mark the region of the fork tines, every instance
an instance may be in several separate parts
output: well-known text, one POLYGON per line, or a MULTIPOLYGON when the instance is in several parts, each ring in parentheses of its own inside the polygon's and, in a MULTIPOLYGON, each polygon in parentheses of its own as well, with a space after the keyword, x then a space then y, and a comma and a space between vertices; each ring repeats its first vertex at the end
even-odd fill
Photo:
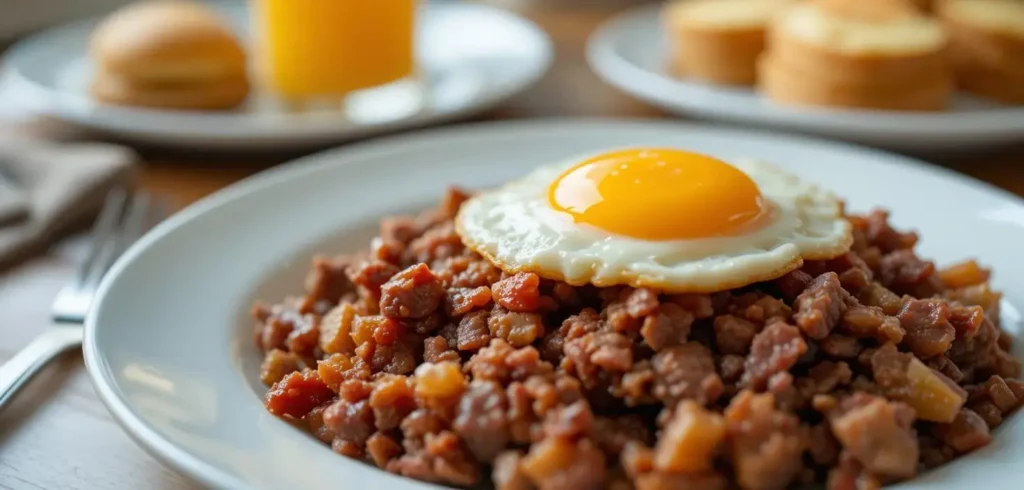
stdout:
POLYGON ((75 281, 59 294, 54 306, 54 316, 56 321, 71 322, 79 322, 83 321, 93 294, 103 277, 120 255, 143 234, 164 214, 163 202, 142 191, 130 192, 122 188, 117 188, 109 193, 92 229, 88 253, 75 281))

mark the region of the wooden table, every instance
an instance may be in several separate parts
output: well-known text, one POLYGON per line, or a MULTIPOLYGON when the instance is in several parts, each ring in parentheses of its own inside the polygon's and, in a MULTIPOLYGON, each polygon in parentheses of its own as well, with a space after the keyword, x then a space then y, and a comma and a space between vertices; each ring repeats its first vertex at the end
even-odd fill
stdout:
MULTIPOLYGON (((78 354, 69 354, 48 368, 0 416, 0 489, 195 489, 197 484, 162 467, 129 439, 108 414, 95 395, 78 354)), ((589 70, 581 56, 586 37, 597 24, 616 9, 605 2, 578 2, 582 7, 559 6, 556 0, 533 0, 533 6, 514 6, 515 0, 503 0, 507 5, 520 11, 550 32, 557 48, 556 66, 537 86, 480 119, 487 120, 530 117, 569 116, 665 117, 665 113, 633 100, 602 84, 589 70)), ((45 325, 51 299, 68 276, 75 260, 64 247, 57 247, 47 254, 0 276, 0 362, 27 343, 45 325)), ((142 176, 142 187, 171 197, 181 206, 282 160, 287 156, 247 155, 220 156, 173 155, 165 151, 142 149, 146 163, 142 176)), ((962 156, 944 164, 1024 196, 1024 151, 1017 149, 986 155, 962 156)))

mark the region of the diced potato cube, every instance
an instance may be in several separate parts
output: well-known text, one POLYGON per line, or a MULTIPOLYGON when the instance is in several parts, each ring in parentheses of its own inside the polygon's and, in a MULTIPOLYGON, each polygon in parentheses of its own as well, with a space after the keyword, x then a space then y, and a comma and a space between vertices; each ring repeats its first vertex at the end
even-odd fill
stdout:
POLYGON ((355 318, 355 308, 350 304, 344 302, 326 314, 320 324, 320 346, 323 351, 328 354, 342 353, 349 354, 353 353, 356 345, 351 336, 353 323, 355 318))
POLYGON ((422 364, 415 370, 416 380, 415 395, 427 398, 452 398, 460 396, 465 390, 467 383, 457 364, 453 362, 442 362, 437 364, 429 363, 422 364))
POLYGON ((988 282, 990 271, 986 269, 981 268, 975 260, 968 260, 963 262, 951 265, 940 270, 938 274, 943 284, 949 288, 956 289, 988 282))
POLYGON ((936 422, 950 423, 955 420, 966 400, 962 392, 958 390, 919 360, 915 358, 910 361, 907 370, 907 376, 910 386, 910 395, 903 401, 915 409, 918 419, 936 422))
POLYGON ((711 469, 715 452, 725 436, 726 424, 722 416, 708 411, 692 400, 685 400, 677 407, 676 412, 666 428, 655 449, 654 465, 657 470, 668 472, 697 473, 711 469))

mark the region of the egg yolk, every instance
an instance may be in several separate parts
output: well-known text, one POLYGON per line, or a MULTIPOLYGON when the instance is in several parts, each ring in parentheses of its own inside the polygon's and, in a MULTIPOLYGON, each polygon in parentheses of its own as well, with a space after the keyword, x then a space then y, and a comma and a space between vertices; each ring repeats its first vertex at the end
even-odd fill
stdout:
POLYGON ((747 174, 724 162, 708 156, 679 150, 650 148, 622 150, 593 157, 574 166, 559 176, 548 188, 549 202, 555 209, 570 214, 576 223, 586 223, 614 234, 647 240, 693 239, 737 235, 753 229, 768 214, 769 206, 754 182, 747 174))

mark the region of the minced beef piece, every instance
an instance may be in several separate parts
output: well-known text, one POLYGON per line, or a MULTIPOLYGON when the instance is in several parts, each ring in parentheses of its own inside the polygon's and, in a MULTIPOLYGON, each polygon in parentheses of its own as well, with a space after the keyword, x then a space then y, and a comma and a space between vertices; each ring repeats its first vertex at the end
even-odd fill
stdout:
POLYGON ((551 408, 546 412, 542 428, 545 437, 562 437, 570 439, 576 439, 584 437, 593 437, 593 431, 594 417, 587 402, 583 400, 578 400, 569 405, 561 405, 551 408))
POLYGON ((906 332, 903 342, 916 356, 926 358, 943 354, 950 349, 955 338, 955 329, 949 321, 949 307, 946 302, 934 299, 916 300, 907 301, 896 316, 906 332))
POLYGON ((492 286, 492 295, 494 302, 511 311, 524 312, 536 311, 542 307, 542 298, 540 291, 540 279, 535 273, 519 273, 500 280, 492 286))
POLYGON ((288 304, 274 305, 269 311, 262 308, 254 308, 253 313, 257 320, 257 327, 255 337, 257 346, 265 351, 275 349, 291 350, 288 344, 289 337, 296 331, 301 332, 310 331, 316 316, 309 314, 302 314, 294 305, 288 304))
POLYGON ((695 318, 693 313, 674 303, 665 303, 655 306, 644 320, 640 329, 640 334, 649 347, 655 351, 660 351, 667 347, 681 345, 686 342, 695 318))
POLYGON ((424 450, 413 453, 408 453, 388 463, 387 470, 422 480, 464 486, 470 486, 476 484, 480 479, 480 469, 478 464, 463 446, 459 438, 449 431, 442 431, 436 434, 427 434, 424 438, 424 450))
POLYGON ((714 326, 717 348, 724 354, 746 355, 750 348, 752 342, 759 329, 757 325, 745 319, 730 315, 722 315, 714 319, 714 326))
POLYGON ((424 350, 423 357, 425 362, 434 363, 449 361, 457 362, 461 361, 460 355, 453 349, 449 345, 447 340, 441 336, 435 336, 424 339, 424 350))
POLYGON ((836 410, 829 414, 829 422, 833 433, 846 451, 850 454, 871 473, 900 479, 908 478, 916 474, 919 448, 913 428, 914 412, 910 407, 898 402, 890 402, 882 398, 858 393, 844 400, 836 410))
POLYGON ((528 477, 522 470, 523 453, 511 450, 502 453, 495 458, 492 473, 492 480, 495 490, 531 490, 534 488, 528 477))
POLYGON ((723 392, 723 384, 715 369, 714 359, 710 350, 698 343, 689 343, 684 345, 670 348, 656 354, 652 360, 654 374, 653 395, 668 406, 673 406, 683 399, 692 399, 702 405, 714 403, 723 392))
POLYGON ((742 384, 758 389, 763 389, 768 380, 775 374, 790 369, 807 350, 807 344, 796 327, 782 322, 775 322, 767 327, 754 338, 750 353, 746 359, 742 384))
POLYGON ((403 260, 412 263, 418 263, 435 264, 442 260, 458 255, 464 247, 451 222, 444 222, 428 228, 422 234, 409 243, 403 255, 403 260))
POLYGON ((650 422, 643 414, 628 414, 626 415, 616 415, 612 417, 595 417, 593 423, 592 436, 596 443, 611 457, 617 457, 629 443, 636 442, 647 444, 653 442, 653 433, 650 427, 650 422))
POLYGON ((827 482, 827 490, 881 490, 882 486, 882 479, 865 470, 864 466, 851 454, 847 452, 842 452, 838 464, 828 473, 827 482))
POLYGON ((826 354, 833 357, 843 359, 854 359, 860 354, 864 347, 858 339, 840 334, 833 333, 819 342, 818 347, 826 354))
POLYGON ((439 307, 445 295, 444 287, 427 265, 421 263, 410 267, 392 276, 381 288, 380 310, 385 315, 392 318, 422 318, 427 316, 439 307))
POLYGON ((265 355, 259 377, 270 386, 263 401, 268 410, 309 431, 335 452, 408 477, 449 486, 503 490, 775 490, 825 486, 830 490, 876 490, 989 444, 995 431, 1024 404, 1021 364, 1010 354, 1013 337, 999 326, 1000 293, 990 288, 990 272, 972 260, 940 269, 914 252, 917 235, 893 229, 883 211, 848 218, 854 230, 850 251, 827 260, 808 260, 799 268, 773 280, 709 294, 677 294, 652 288, 575 286, 527 272, 506 272, 462 244, 452 221, 468 194, 453 188, 438 208, 413 217, 388 218, 365 252, 314 259, 304 290, 275 304, 253 306, 255 344, 265 355))
POLYGON ((947 445, 958 453, 966 453, 984 446, 990 443, 992 439, 989 428, 984 419, 968 408, 963 408, 959 413, 954 421, 948 424, 937 424, 934 429, 934 434, 947 445))
POLYGON ((500 338, 517 347, 527 346, 543 336, 545 331, 542 316, 537 313, 510 311, 499 305, 496 305, 488 318, 489 335, 493 338, 500 338))
POLYGON ((453 288, 448 290, 446 298, 445 307, 446 313, 450 316, 461 316, 473 310, 486 308, 492 301, 492 293, 489 287, 485 286, 475 288, 453 288))
POLYGON ((837 388, 849 385, 853 378, 853 372, 847 362, 822 361, 808 370, 807 376, 799 378, 795 381, 796 387, 803 400, 810 400, 816 395, 822 395, 835 392, 837 388))
POLYGON ((335 433, 337 438, 362 446, 375 431, 373 411, 367 400, 353 401, 340 399, 325 409, 323 417, 325 425, 335 433))
POLYGON ((453 429, 466 443, 468 448, 479 461, 489 461, 505 450, 509 437, 508 421, 506 417, 507 403, 504 390, 500 384, 492 381, 473 381, 460 401, 457 416, 453 423, 453 429))
POLYGON ((820 466, 832 466, 837 462, 839 455, 841 449, 839 443, 832 434, 831 430, 826 423, 813 426, 808 433, 808 453, 814 463, 820 466))
POLYGON ((346 270, 355 258, 346 255, 332 258, 314 257, 312 268, 306 279, 306 295, 303 303, 305 312, 311 312, 313 307, 318 304, 337 304, 344 295, 353 291, 354 287, 347 274, 346 270))
POLYGON ((732 400, 725 412, 727 427, 726 435, 731 461, 735 471, 736 482, 744 490, 780 490, 785 488, 794 480, 802 466, 802 455, 807 445, 804 433, 796 416, 776 409, 774 396, 770 394, 755 395, 749 391, 743 391, 732 400))
POLYGON ((628 372, 633 366, 633 343, 623 335, 612 332, 587 333, 582 337, 568 341, 564 345, 563 349, 565 356, 562 363, 562 368, 578 377, 584 385, 590 388, 596 387, 601 381, 603 373, 618 372, 628 372))
POLYGON ((379 298, 381 293, 381 287, 400 271, 399 267, 391 263, 380 260, 373 260, 371 261, 364 261, 353 265, 348 268, 348 276, 352 283, 360 287, 372 297, 379 298))
POLYGON ((875 306, 856 305, 849 308, 843 315, 842 320, 838 327, 839 331, 847 335, 860 339, 873 338, 880 343, 892 342, 897 343, 901 342, 906 334, 898 318, 886 315, 882 308, 875 306))
POLYGON ((847 308, 847 298, 849 294, 842 287, 836 274, 832 272, 827 272, 815 278, 795 300, 795 311, 793 316, 796 324, 804 334, 813 339, 824 339, 837 324, 847 308))
POLYGON ((715 473, 697 474, 686 474, 653 472, 647 474, 639 475, 635 480, 636 490, 724 490, 729 487, 727 480, 721 475, 715 473))
POLYGON ((784 299, 788 301, 793 301, 804 291, 814 278, 808 273, 800 269, 796 269, 776 279, 772 282, 773 286, 777 289, 784 299))
POLYGON ((456 329, 456 346, 459 351, 476 351, 484 347, 490 342, 491 338, 490 332, 488 324, 489 312, 473 312, 461 318, 456 329))
POLYGON ((913 248, 919 239, 915 232, 901 232, 894 229, 888 223, 889 212, 882 210, 874 210, 867 215, 862 217, 855 221, 855 227, 861 220, 865 225, 865 238, 870 245, 877 247, 884 253, 913 248))
POLYGON ((292 372, 273 385, 265 396, 265 405, 268 411, 276 415, 297 418, 301 418, 317 407, 325 403, 335 397, 335 393, 322 381, 316 371, 307 370, 300 372, 292 372))
POLYGON ((659 305, 658 293, 648 288, 637 288, 630 293, 626 300, 627 313, 634 318, 642 318, 652 314, 659 305))
POLYGON ((891 252, 882 257, 879 266, 879 281, 885 286, 897 293, 910 293, 917 287, 927 284, 936 270, 933 262, 920 260, 912 250, 905 249, 891 252))
POLYGON ((1013 379, 1007 380, 997 375, 993 375, 986 381, 970 390, 970 397, 972 401, 986 400, 991 402, 1003 413, 1008 413, 1019 407, 1024 401, 1021 391, 1021 381, 1013 379))

